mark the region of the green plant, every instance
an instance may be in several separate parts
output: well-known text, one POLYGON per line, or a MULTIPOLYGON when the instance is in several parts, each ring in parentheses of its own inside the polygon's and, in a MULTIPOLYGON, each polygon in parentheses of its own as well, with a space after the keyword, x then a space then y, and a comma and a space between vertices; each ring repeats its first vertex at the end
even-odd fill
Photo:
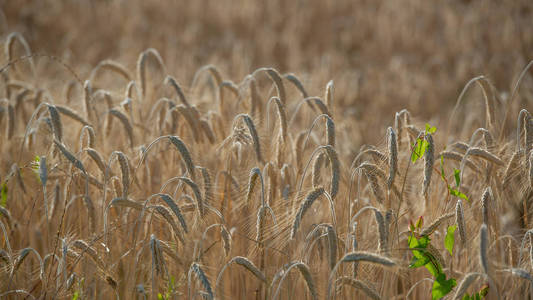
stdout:
MULTIPOLYGON (((443 270, 441 262, 429 250, 431 240, 429 235, 420 235, 419 232, 423 223, 423 219, 421 216, 415 224, 410 223, 410 235, 408 239, 409 248, 413 254, 413 258, 409 266, 411 268, 425 267, 435 278, 432 289, 432 299, 440 299, 449 293, 457 284, 455 278, 446 279, 446 276, 443 270)), ((445 240, 445 246, 451 254, 453 250, 455 225, 448 228, 445 240)))
POLYGON ((459 191, 460 182, 461 182, 460 170, 454 168, 454 172, 455 188, 452 188, 447 181, 444 169, 444 158, 442 154, 441 157, 441 177, 446 184, 449 192, 452 195, 464 199, 469 202, 469 198, 463 193, 459 191))
POLYGON ((465 293, 463 297, 460 299, 465 300, 480 300, 484 298, 488 293, 489 289, 489 286, 486 284, 482 286, 479 291, 471 295, 470 295, 467 293, 465 293))
POLYGON ((411 156, 411 160, 414 164, 418 159, 423 157, 429 144, 429 142, 423 137, 427 134, 433 134, 437 131, 436 127, 432 126, 431 125, 426 123, 424 135, 419 136, 415 142, 413 151, 412 152, 411 156))

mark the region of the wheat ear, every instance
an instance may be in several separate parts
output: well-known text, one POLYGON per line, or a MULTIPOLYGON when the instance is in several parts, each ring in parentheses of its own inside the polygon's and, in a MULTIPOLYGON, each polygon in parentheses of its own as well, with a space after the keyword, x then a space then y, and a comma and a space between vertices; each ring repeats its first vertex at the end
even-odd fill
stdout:
POLYGON ((89 74, 89 79, 91 82, 95 80, 97 75, 100 70, 107 69, 114 72, 115 73, 120 75, 125 79, 128 81, 131 81, 131 75, 130 75, 128 70, 123 65, 116 61, 112 60, 102 60, 92 69, 90 75, 89 74))
MULTIPOLYGON (((307 211, 316 200, 322 195, 327 195, 324 188, 320 187, 308 193, 301 205, 294 219, 292 227, 291 235, 291 239, 294 239, 297 231, 304 216, 307 211)), ((330 208, 334 224, 336 223, 336 219, 335 215, 334 204, 331 197, 326 197, 329 201, 330 208)))
POLYGON ((488 186, 484 191, 482 196, 481 203, 482 213, 483 219, 483 223, 488 225, 489 223, 489 213, 488 209, 489 203, 495 201, 493 200, 492 189, 488 186))
POLYGON ((433 139, 431 134, 425 134, 425 138, 428 144, 424 157, 425 164, 424 167, 424 176, 422 193, 426 200, 426 204, 429 203, 429 193, 430 193, 429 189, 432 175, 433 171, 434 159, 434 144, 433 139))
POLYGON ((338 261, 336 265, 331 272, 328 282, 327 295, 327 299, 330 299, 333 295, 332 283, 334 283, 333 279, 336 275, 336 272, 340 265, 345 262, 362 262, 362 261, 387 267, 391 267, 396 266, 396 263, 392 260, 386 257, 382 256, 372 253, 361 251, 356 251, 354 252, 350 252, 346 254, 338 261))
POLYGON ((155 60, 160 68, 164 74, 165 67, 164 69, 164 64, 162 58, 157 50, 152 48, 150 48, 140 53, 137 63, 137 77, 139 82, 141 86, 141 91, 143 98, 146 94, 146 61, 149 56, 152 56, 155 60))
POLYGON ((398 166, 398 148, 396 134, 392 127, 388 127, 387 132, 387 140, 389 159, 389 175, 387 179, 387 185, 389 190, 394 182, 394 180, 398 166))
MULTIPOLYGON (((235 264, 242 266, 252 274, 258 279, 265 283, 267 282, 266 276, 251 262, 248 258, 240 256, 234 257, 223 266, 218 275, 216 280, 215 287, 215 295, 220 287, 222 281, 222 277, 225 271, 230 265, 235 264)), ((222 299, 224 299, 223 293, 216 295, 222 299)))
POLYGON ((263 161, 261 153, 261 149, 259 139, 256 128, 250 116, 246 114, 238 114, 233 120, 233 126, 234 128, 238 121, 241 117, 244 121, 245 125, 246 125, 251 136, 254 144, 254 148, 258 162, 262 163, 263 161))
POLYGON ((128 135, 129 140, 130 144, 130 148, 134 148, 134 135, 133 128, 129 119, 124 113, 116 109, 112 109, 108 111, 109 114, 119 119, 119 120, 122 124, 123 125, 125 130, 128 135))
POLYGON ((452 212, 443 215, 436 219, 435 221, 425 228, 424 228, 420 234, 422 236, 428 236, 432 234, 442 223, 451 218, 455 216, 455 214, 456 213, 452 212))
MULTIPOLYGON (((273 295, 272 299, 278 299, 279 293, 283 282, 286 277, 293 268, 297 268, 300 272, 306 282, 308 288, 311 294, 313 300, 318 300, 318 295, 315 284, 312 277, 309 267, 303 262, 295 261, 297 262, 292 262, 287 265, 286 269, 284 268, 277 273, 282 277, 279 280, 278 287, 273 295)), ((271 290, 275 282, 274 279, 271 284, 271 290)))
POLYGON ((193 262, 190 267, 188 273, 188 299, 192 299, 192 287, 191 278, 193 273, 196 277, 201 283, 210 299, 213 299, 214 297, 210 282, 209 281, 203 270, 199 264, 195 262, 193 262))
POLYGON ((362 290, 365 294, 365 295, 374 300, 380 300, 382 299, 378 292, 376 291, 371 287, 367 284, 362 281, 349 277, 345 276, 340 278, 336 280, 335 286, 340 285, 341 287, 344 285, 349 285, 357 289, 362 290))
POLYGON ((480 239, 479 252, 479 256, 480 264, 485 274, 488 274, 489 268, 487 253, 488 249, 488 233, 487 226, 486 224, 482 224, 480 228, 480 239))
POLYGON ((461 237, 462 245, 465 246, 466 244, 466 227, 464 217, 464 212, 462 202, 460 199, 457 201, 455 213, 456 219, 456 223, 458 227, 459 231, 460 239, 461 237))
POLYGON ((466 292, 470 286, 475 280, 478 277, 485 277, 486 275, 481 273, 473 272, 466 275, 465 275, 459 284, 456 290, 456 292, 453 298, 455 300, 459 300, 463 298, 463 296, 466 292))

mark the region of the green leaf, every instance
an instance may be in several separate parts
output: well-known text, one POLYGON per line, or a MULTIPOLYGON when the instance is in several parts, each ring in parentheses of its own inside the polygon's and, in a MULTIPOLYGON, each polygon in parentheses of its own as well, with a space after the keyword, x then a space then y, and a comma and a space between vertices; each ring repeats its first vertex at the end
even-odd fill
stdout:
POLYGON ((5 184, 4 182, 0 191, 0 206, 5 207, 6 207, 7 201, 7 196, 8 190, 6 182, 5 184))
POLYGON ((415 145, 413 152, 411 156, 411 159, 413 163, 417 161, 420 158, 422 158, 426 150, 429 143, 424 139, 422 138, 418 138, 415 145))
POLYGON ((490 285, 486 284, 482 286, 479 292, 480 296, 484 297, 487 296, 487 295, 489 291, 489 286, 490 285))
POLYGON ((472 298, 468 293, 465 293, 461 299, 462 300, 473 300, 473 296, 472 298))
POLYGON ((79 297, 79 293, 77 290, 73 295, 71 299, 73 300, 77 300, 79 297))
POLYGON ((433 300, 440 299, 447 295, 457 284, 455 279, 451 278, 451 279, 446 280, 446 276, 444 273, 440 273, 436 278, 436 279, 433 284, 432 291, 432 298, 433 300))
POLYGON ((431 240, 428 236, 423 236, 418 239, 412 234, 408 239, 408 243, 413 255, 413 259, 409 267, 414 268, 424 266, 434 277, 441 273, 441 268, 437 261, 430 253, 425 250, 429 244, 431 240))
POLYGON ((425 128, 426 133, 429 134, 434 134, 436 131, 437 130, 436 127, 429 125, 431 124, 426 123, 425 128))
POLYGON ((447 228, 447 232, 445 238, 445 247, 452 256, 453 254, 453 250, 455 239, 454 234, 457 228, 457 225, 452 225, 447 228))
POLYGON ((158 300, 164 300, 164 298, 162 294, 160 293, 158 293, 157 296, 158 300))
POLYGON ((413 235, 410 235, 408 239, 409 248, 412 249, 424 249, 427 247, 431 240, 428 236, 423 236, 418 239, 413 235))
POLYGON ((463 193, 458 191, 459 190, 453 189, 450 188, 450 194, 454 196, 456 196, 465 200, 469 202, 469 198, 463 193))
POLYGON ((423 216, 420 216, 415 224, 415 228, 420 229, 423 225, 423 216))
POLYGON ((414 163, 421 157, 420 152, 421 143, 421 139, 420 138, 416 140, 413 148, 414 148, 412 153, 411 156, 411 161, 414 163))
MULTIPOLYGON (((409 268, 416 268, 424 266, 432 261, 430 259, 428 256, 422 255, 414 255, 412 260, 409 266, 409 268)), ((421 251, 416 251, 417 254, 421 253, 421 251)))
POLYGON ((461 178, 460 177, 460 170, 458 169, 454 169, 454 175, 456 186, 457 187, 459 187, 461 178))

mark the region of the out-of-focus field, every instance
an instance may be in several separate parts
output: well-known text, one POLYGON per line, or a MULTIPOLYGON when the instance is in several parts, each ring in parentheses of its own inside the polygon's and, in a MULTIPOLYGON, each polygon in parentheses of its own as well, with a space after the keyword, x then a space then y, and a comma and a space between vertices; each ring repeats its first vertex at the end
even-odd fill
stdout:
POLYGON ((488 291, 487 299, 512 299, 533 297, 532 207, 533 203, 533 120, 529 112, 533 93, 533 71, 528 64, 533 58, 533 4, 528 1, 129 1, 20 1, 0 1, 0 223, 0 298, 75 299, 213 298, 262 299, 328 298, 419 299, 440 298, 457 299, 488 291))

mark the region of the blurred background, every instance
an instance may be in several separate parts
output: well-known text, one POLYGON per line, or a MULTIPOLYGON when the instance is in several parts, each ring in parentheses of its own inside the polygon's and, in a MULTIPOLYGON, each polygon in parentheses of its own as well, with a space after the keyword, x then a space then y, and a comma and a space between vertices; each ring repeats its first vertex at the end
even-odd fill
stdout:
MULTIPOLYGON (((351 1, 312 1, 208 1, 108 0, 102 1, 48 0, 38 1, 2 1, 1 31, 5 35, 14 31, 20 32, 28 41, 33 52, 62 57, 84 80, 91 68, 104 59, 115 59, 134 71, 137 55, 146 48, 152 47, 158 49, 168 67, 167 72, 175 77, 187 88, 196 70, 206 64, 215 64, 226 77, 237 82, 260 66, 273 66, 283 73, 292 72, 301 78, 310 95, 322 95, 327 82, 332 78, 336 86, 336 104, 346 106, 345 116, 360 119, 366 115, 382 117, 365 119, 366 128, 384 128, 393 121, 393 113, 407 107, 415 117, 424 114, 424 120, 443 118, 453 106, 466 82, 475 76, 486 75, 505 99, 521 71, 533 56, 532 1, 351 1)), ((527 87, 533 85, 523 84, 520 101, 525 101, 530 94, 527 87)), ((363 132, 361 138, 373 143, 372 132, 363 132)))

